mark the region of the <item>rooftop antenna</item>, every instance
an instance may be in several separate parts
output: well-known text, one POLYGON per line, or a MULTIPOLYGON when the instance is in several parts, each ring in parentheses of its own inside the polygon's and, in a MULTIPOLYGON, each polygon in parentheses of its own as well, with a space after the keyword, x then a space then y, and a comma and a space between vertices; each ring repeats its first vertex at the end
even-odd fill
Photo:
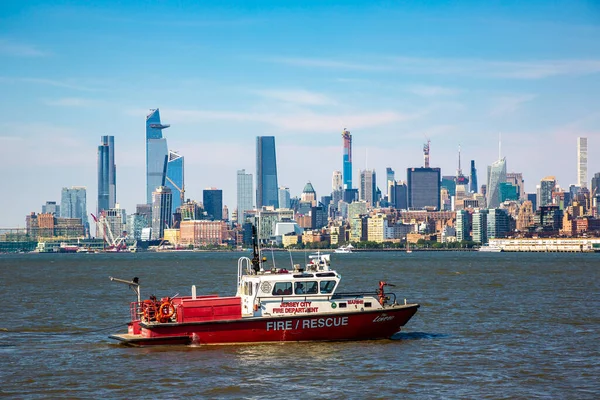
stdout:
POLYGON ((501 132, 499 132, 499 160, 503 159, 502 158, 501 153, 501 132))
POLYGON ((461 161, 461 147, 459 143, 458 154, 458 165, 457 176, 462 176, 461 161))

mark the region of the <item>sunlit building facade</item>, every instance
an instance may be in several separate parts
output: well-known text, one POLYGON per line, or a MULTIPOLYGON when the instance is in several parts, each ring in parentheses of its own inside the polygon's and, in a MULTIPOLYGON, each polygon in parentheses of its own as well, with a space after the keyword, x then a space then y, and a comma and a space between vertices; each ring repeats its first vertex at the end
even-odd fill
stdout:
POLYGON ((501 183, 506 182, 506 158, 502 158, 494 163, 488 167, 487 192, 487 208, 496 208, 500 205, 501 201, 501 183))
POLYGON ((168 153, 166 138, 163 138, 162 131, 170 126, 162 124, 160 118, 159 109, 152 109, 146 118, 146 178, 147 204, 153 204, 152 195, 157 188, 166 184, 165 180, 166 176, 166 169, 165 162, 167 161, 168 153))
POLYGON ((185 188, 184 183, 184 157, 173 151, 168 151, 168 158, 166 172, 165 186, 172 190, 172 208, 171 213, 175 213, 177 208, 181 207, 184 201, 185 188))

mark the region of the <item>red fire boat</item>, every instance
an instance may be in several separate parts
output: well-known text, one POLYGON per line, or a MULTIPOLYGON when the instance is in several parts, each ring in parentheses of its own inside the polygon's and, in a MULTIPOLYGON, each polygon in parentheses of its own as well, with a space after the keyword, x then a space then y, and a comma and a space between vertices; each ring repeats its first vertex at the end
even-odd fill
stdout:
POLYGON ((243 257, 238 260, 237 293, 231 297, 222 297, 215 295, 197 296, 193 285, 191 296, 183 297, 141 300, 139 280, 135 278, 131 281, 113 278, 111 280, 131 285, 137 295, 137 300, 130 305, 131 320, 128 324, 128 332, 109 336, 128 346, 141 346, 183 344, 236 344, 245 343, 360 340, 389 338, 400 330, 418 310, 419 304, 397 303, 395 294, 386 292, 385 286, 394 286, 380 281, 378 290, 370 292, 337 293, 341 277, 336 271, 330 269, 330 254, 318 254, 310 256, 310 262, 303 268, 296 264, 290 269, 265 269, 263 261, 255 244, 253 258, 243 257))

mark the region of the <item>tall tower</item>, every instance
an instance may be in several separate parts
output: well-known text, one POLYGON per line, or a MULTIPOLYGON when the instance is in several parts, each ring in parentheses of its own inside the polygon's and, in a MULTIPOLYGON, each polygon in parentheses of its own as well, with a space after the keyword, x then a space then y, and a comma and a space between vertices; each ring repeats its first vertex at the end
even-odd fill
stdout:
POLYGON ((173 195, 172 202, 172 208, 171 213, 175 213, 177 209, 185 202, 184 169, 184 157, 174 151, 168 151, 168 154, 166 170, 165 182, 164 186, 168 187, 171 191, 173 195))
POLYGON ((487 193, 487 209, 495 208, 499 207, 501 198, 501 194, 500 189, 501 183, 506 182, 506 158, 502 158, 488 166, 487 193))
POLYGON ((158 186, 152 194, 152 240, 162 239, 164 236, 164 229, 171 226, 171 220, 172 216, 171 212, 172 206, 172 192, 167 186, 158 186))
POLYGON ((477 172, 475 165, 475 160, 471 160, 470 177, 470 192, 475 193, 479 192, 478 191, 477 172))
POLYGON ((577 153, 578 165, 577 170, 578 182, 578 186, 583 188, 587 186, 587 137, 577 137, 577 153))
POLYGON ((60 216, 64 218, 79 218, 82 220, 82 224, 85 228, 86 234, 89 233, 89 225, 86 202, 86 187, 79 187, 75 186, 70 188, 62 187, 61 199, 60 216))
POLYGON ((245 169, 237 170, 237 222, 240 224, 245 221, 245 217, 244 213, 248 211, 253 209, 253 179, 252 174, 246 174, 245 169))
POLYGON ((97 211, 98 215, 101 211, 114 208, 116 203, 116 167, 114 157, 114 136, 102 136, 100 145, 98 148, 98 194, 97 211))
POLYGON ((374 207, 376 202, 376 193, 377 189, 376 182, 376 175, 374 170, 364 170, 360 172, 360 181, 359 200, 366 201, 369 206, 374 207))
POLYGON ((213 187, 211 188, 206 188, 203 192, 203 201, 204 209, 212 220, 217 220, 215 221, 223 220, 222 190, 213 187))
POLYGON ((332 192, 344 190, 343 189, 343 181, 342 172, 337 170, 335 170, 334 172, 333 170, 332 181, 332 192))
POLYGON ((157 187, 165 185, 166 171, 165 163, 168 156, 168 151, 166 139, 162 135, 162 130, 167 128, 171 125, 165 125, 161 123, 160 118, 159 109, 152 109, 146 118, 146 178, 147 204, 152 204, 152 195, 157 187))
POLYGON ((393 204, 394 200, 393 201, 393 196, 395 181, 395 174, 394 170, 390 167, 386 167, 386 180, 387 198, 388 202, 393 204))
POLYGON ((256 149, 256 166, 257 192, 256 205, 258 209, 264 206, 273 206, 278 209, 278 192, 277 169, 276 157, 275 138, 272 136, 257 136, 256 149))
POLYGON ((290 189, 287 187, 280 187, 278 190, 278 197, 279 207, 282 208, 286 208, 286 209, 291 207, 291 202, 290 189))
POLYGON ((352 136, 350 132, 344 128, 342 133, 343 143, 343 181, 344 189, 352 189, 352 136))

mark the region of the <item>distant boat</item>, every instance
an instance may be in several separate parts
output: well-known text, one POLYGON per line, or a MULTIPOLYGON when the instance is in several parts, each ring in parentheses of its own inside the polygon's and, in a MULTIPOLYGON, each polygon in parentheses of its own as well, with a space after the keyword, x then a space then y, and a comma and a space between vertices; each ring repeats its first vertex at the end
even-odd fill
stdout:
POLYGON ((412 250, 410 249, 410 245, 407 241, 406 248, 406 253, 412 253, 412 250))
POLYGON ((350 244, 346 245, 348 246, 340 246, 339 248, 335 249, 334 253, 343 253, 341 254, 348 253, 352 253, 352 249, 355 248, 350 244))
POLYGON ((501 252, 503 251, 500 247, 494 246, 490 246, 489 244, 485 244, 481 246, 478 251, 483 252, 501 252))

